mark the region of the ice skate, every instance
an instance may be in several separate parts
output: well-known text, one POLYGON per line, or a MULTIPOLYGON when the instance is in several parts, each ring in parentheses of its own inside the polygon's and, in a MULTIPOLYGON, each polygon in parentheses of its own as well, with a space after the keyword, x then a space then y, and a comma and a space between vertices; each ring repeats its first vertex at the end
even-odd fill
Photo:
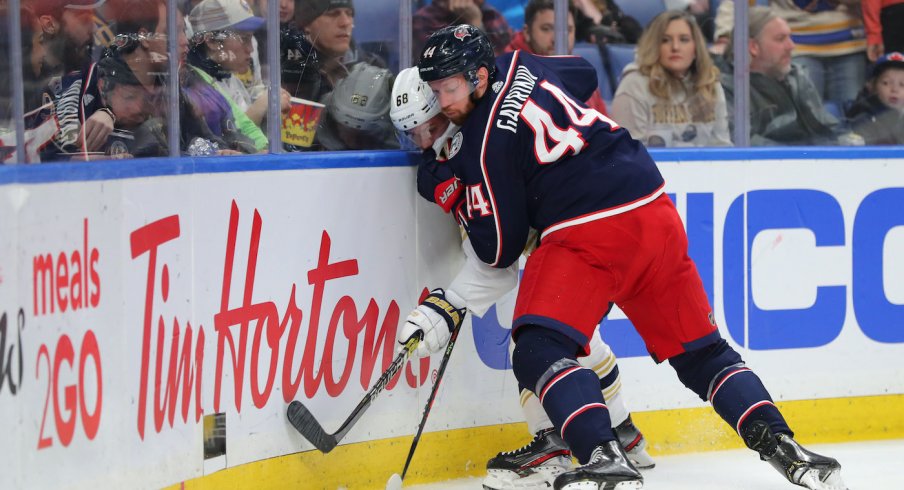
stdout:
POLYGON ((643 487, 643 477, 631 463, 619 442, 613 440, 600 445, 594 450, 588 463, 573 470, 564 473, 556 477, 554 484, 555 490, 620 490, 639 489, 643 487))
POLYGON ((643 435, 633 422, 630 415, 625 420, 614 429, 619 442, 626 452, 629 460, 637 469, 644 470, 655 467, 655 462, 646 450, 647 443, 643 435))
POLYGON ((848 490, 841 478, 840 471, 841 467, 837 460, 811 452, 800 445, 791 437, 785 434, 774 435, 767 423, 760 421, 755 421, 744 431, 744 440, 748 447, 756 451, 760 454, 761 459, 768 462, 781 473, 793 484, 813 490, 848 490))
POLYGON ((487 475, 483 483, 483 487, 488 490, 531 489, 547 489, 552 488, 552 482, 556 476, 573 468, 570 449, 552 427, 539 431, 531 442, 523 447, 513 451, 500 453, 487 463, 487 475))

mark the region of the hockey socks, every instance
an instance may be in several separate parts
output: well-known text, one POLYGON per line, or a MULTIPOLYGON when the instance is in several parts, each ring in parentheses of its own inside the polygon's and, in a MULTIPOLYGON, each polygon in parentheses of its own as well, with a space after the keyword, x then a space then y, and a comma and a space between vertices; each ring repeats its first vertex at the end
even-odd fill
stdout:
POLYGON ((519 330, 513 358, 513 371, 520 384, 533 388, 548 416, 579 461, 587 462, 595 448, 604 442, 614 440, 609 414, 601 392, 599 379, 594 371, 583 367, 575 360, 575 354, 581 348, 566 336, 540 327, 522 326, 519 330))
POLYGON ((703 348, 681 354, 669 360, 682 382, 705 401, 709 401, 717 413, 741 436, 746 426, 757 419, 768 424, 773 433, 793 435, 783 417, 773 402, 768 392, 757 375, 745 365, 740 355, 727 344, 724 339, 703 348))

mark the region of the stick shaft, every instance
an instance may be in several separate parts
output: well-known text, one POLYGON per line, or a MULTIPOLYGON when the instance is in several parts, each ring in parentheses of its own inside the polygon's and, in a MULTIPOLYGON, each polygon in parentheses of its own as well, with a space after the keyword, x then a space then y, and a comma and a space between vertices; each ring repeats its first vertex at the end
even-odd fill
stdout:
POLYGON ((406 474, 424 428, 445 371, 460 330, 462 322, 457 325, 453 331, 438 369, 436 380, 432 388, 426 404, 415 436, 410 447, 403 470, 401 474, 401 479, 404 480, 406 474))
POLYGON ((296 400, 291 402, 287 410, 287 417, 294 428, 320 451, 326 453, 331 451, 353 427, 391 380, 402 368, 407 358, 416 347, 419 341, 419 337, 412 337, 405 345, 403 349, 364 396, 336 432, 328 434, 306 406, 296 400))

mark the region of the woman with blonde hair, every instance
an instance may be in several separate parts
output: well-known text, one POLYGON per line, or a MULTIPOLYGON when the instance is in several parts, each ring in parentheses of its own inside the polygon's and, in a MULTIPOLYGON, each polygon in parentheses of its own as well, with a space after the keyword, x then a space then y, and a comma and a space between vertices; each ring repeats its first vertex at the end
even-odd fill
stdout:
POLYGON ((654 18, 639 41, 635 61, 625 67, 611 107, 611 117, 630 132, 633 137, 649 146, 730 146, 726 100, 720 81, 720 74, 709 55, 701 30, 693 16, 686 12, 666 11, 654 18))

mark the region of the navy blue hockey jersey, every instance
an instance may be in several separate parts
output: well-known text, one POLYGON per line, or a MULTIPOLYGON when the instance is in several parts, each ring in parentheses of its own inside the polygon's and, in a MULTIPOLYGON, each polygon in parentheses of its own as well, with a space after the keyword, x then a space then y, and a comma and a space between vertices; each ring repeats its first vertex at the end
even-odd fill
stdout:
POLYGON ((546 234, 564 227, 620 213, 651 201, 661 194, 664 182, 658 169, 644 147, 613 121, 583 103, 597 87, 595 69, 580 57, 539 57, 520 50, 496 58, 496 78, 450 142, 448 164, 464 188, 464 198, 455 213, 467 231, 476 253, 481 260, 496 267, 505 267, 516 261, 522 252, 530 227, 546 234))

